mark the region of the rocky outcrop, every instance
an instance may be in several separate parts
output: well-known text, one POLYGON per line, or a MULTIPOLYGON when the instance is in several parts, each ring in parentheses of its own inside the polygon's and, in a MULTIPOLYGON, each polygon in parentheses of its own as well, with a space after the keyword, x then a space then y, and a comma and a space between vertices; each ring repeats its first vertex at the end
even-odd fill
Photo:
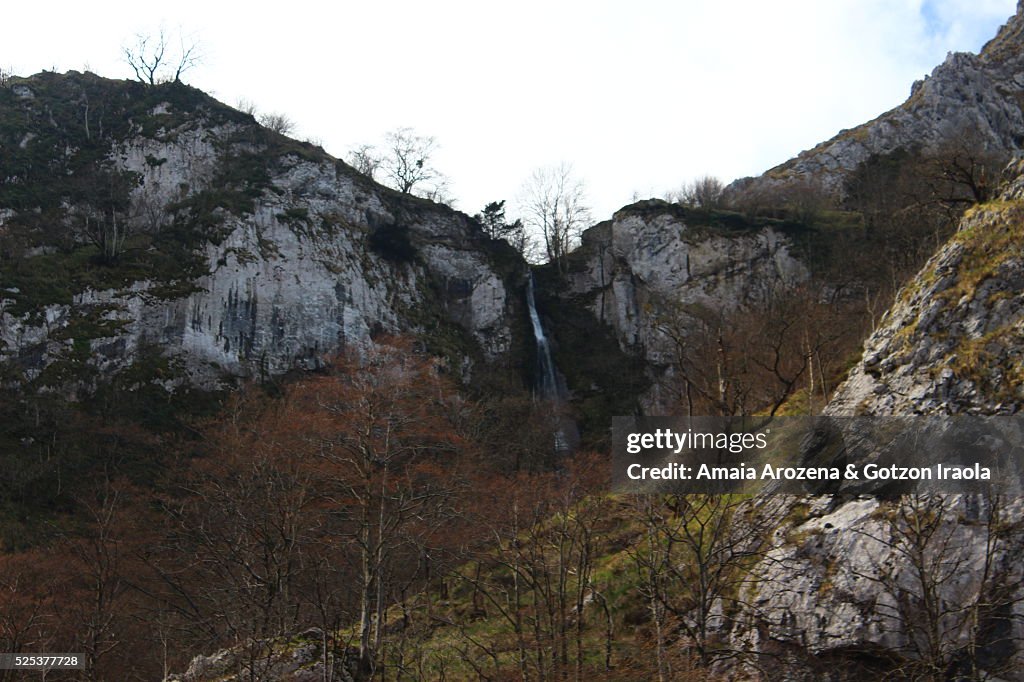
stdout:
MULTIPOLYGON (((904 290, 882 324, 866 342, 863 362, 856 366, 829 406, 832 414, 1016 414, 1024 403, 1022 388, 1024 350, 1024 178, 1019 177, 998 200, 971 209, 962 220, 958 233, 940 250, 904 290)), ((1024 165, 1017 165, 1017 172, 1024 172, 1024 165)))
MULTIPOLYGON (((866 656, 882 667, 919 665, 930 655, 953 671, 977 664, 1004 679, 1020 679, 1020 644, 1024 635, 1018 623, 1022 575, 1017 558, 1024 549, 1024 504, 1020 500, 965 496, 893 501, 847 497, 789 499, 789 512, 772 538, 745 622, 731 633, 736 644, 764 652, 804 652, 793 670, 811 671, 807 657, 866 656), (929 518, 928 531, 907 525, 910 518, 929 518), (932 605, 923 602, 929 589, 932 605)), ((1021 378, 1024 341, 1024 164, 1013 168, 1018 177, 998 200, 973 208, 963 218, 959 231, 900 293, 896 303, 866 343, 864 357, 837 392, 826 412, 832 415, 1016 415, 1024 400, 1021 378)))
POLYGON ((976 152, 1011 153, 1024 149, 1024 3, 1019 3, 1017 12, 978 54, 953 53, 926 78, 913 84, 909 98, 901 105, 869 122, 839 134, 758 177, 739 180, 728 188, 731 195, 768 193, 790 184, 810 182, 831 193, 844 194, 844 181, 858 166, 874 155, 884 155, 900 150, 936 151, 947 145, 956 145, 969 133, 971 146, 976 152))
POLYGON ((28 382, 42 377, 49 367, 78 353, 98 372, 123 368, 149 349, 175 359, 194 382, 213 384, 223 375, 266 376, 317 364, 326 356, 381 333, 416 333, 427 339, 446 325, 465 337, 460 353, 467 359, 492 360, 509 351, 512 333, 509 317, 515 314, 524 265, 509 247, 487 239, 473 221, 449 208, 380 187, 320 150, 262 129, 250 118, 178 83, 146 89, 79 74, 45 74, 18 82, 18 90, 0 101, 0 109, 28 122, 26 131, 3 131, 23 138, 20 155, 44 157, 55 125, 59 136, 77 139, 83 148, 68 147, 70 176, 88 186, 97 177, 127 178, 130 189, 110 211, 128 237, 116 262, 69 272, 93 254, 88 231, 107 215, 75 201, 74 188, 60 185, 47 193, 67 193, 60 206, 45 208, 18 199, 46 178, 7 176, 9 206, 0 206, 0 229, 30 244, 16 255, 24 271, 57 265, 61 289, 49 299, 28 277, 5 280, 0 296, 0 356, 28 382), (140 98, 147 106, 125 113, 127 124, 99 140, 99 120, 84 134, 77 120, 46 113, 72 107, 87 113, 110 103, 96 101, 98 87, 106 97, 140 98), (145 267, 127 268, 137 249, 172 249, 182 261, 179 271, 154 272, 145 267), (50 215, 65 234, 49 241, 32 216, 50 215), (90 153, 98 159, 75 165, 75 158, 90 153), (94 272, 115 283, 92 284, 94 272))
POLYGON ((769 226, 747 222, 741 216, 695 211, 659 200, 649 200, 620 209, 611 221, 596 226, 584 233, 581 248, 574 252, 567 296, 587 306, 595 316, 612 327, 622 348, 640 352, 653 364, 667 364, 671 351, 669 341, 658 329, 659 317, 684 309, 732 310, 763 300, 773 292, 802 281, 810 275, 807 268, 793 255, 791 242, 785 234, 769 226))
MULTIPOLYGON (((335 682, 351 682, 359 678, 354 652, 346 651, 346 655, 332 654, 324 657, 324 641, 323 630, 313 628, 293 637, 263 641, 220 651, 208 656, 201 655, 194 658, 185 673, 169 675, 164 682, 226 682, 256 679, 278 682, 321 682, 326 679, 335 682)), ((334 645, 333 639, 328 639, 328 644, 334 645)))
POLYGON ((842 500, 830 497, 789 499, 790 515, 770 538, 771 548, 755 572, 758 578, 730 635, 733 647, 759 653, 762 664, 786 679, 861 680, 893 675, 911 680, 924 675, 979 675, 984 679, 1021 679, 1019 608, 1022 571, 1017 558, 1024 545, 1019 519, 1024 518, 1024 507, 1019 500, 995 500, 985 497, 955 496, 887 501, 869 497, 842 500), (906 525, 913 518, 927 521, 920 531, 906 525))
MULTIPOLYGON (((861 679, 886 673, 952 679, 1021 679, 1021 570, 1018 558, 1024 549, 1024 507, 1019 499, 961 496, 892 500, 840 496, 790 499, 756 573, 760 578, 729 637, 735 647, 765 654, 762 661, 794 679, 861 679), (907 521, 914 518, 930 520, 915 530, 907 521)), ((898 294, 896 302, 866 342, 863 356, 825 410, 829 415, 1014 415, 1024 404, 1024 165, 1017 161, 1006 173, 1015 178, 997 199, 967 211, 957 232, 898 294)), ((1024 2, 1018 11, 978 55, 953 54, 924 81, 915 84, 908 102, 867 124, 843 133, 759 178, 735 184, 733 188, 755 191, 806 177, 817 177, 828 190, 841 191, 844 178, 869 156, 904 149, 936 148, 966 131, 978 131, 980 148, 1019 152, 1024 132, 1020 103, 1024 98, 1024 2)))

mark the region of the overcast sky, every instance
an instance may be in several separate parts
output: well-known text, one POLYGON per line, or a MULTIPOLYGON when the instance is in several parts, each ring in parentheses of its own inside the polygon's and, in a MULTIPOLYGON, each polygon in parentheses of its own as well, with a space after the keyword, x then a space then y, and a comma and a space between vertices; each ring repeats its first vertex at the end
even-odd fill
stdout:
POLYGON ((535 167, 569 161, 586 184, 595 219, 604 219, 634 196, 658 196, 705 172, 726 180, 762 172, 844 129, 862 123, 905 100, 913 82, 931 71, 951 51, 977 51, 1015 10, 1015 0, 636 0, 629 2, 522 0, 515 2, 402 1, 233 3, 179 0, 172 3, 11 2, 4 8, 0 34, 0 65, 24 76, 44 69, 91 70, 107 77, 131 77, 119 51, 139 32, 155 32, 161 24, 199 40, 205 60, 183 79, 231 105, 246 97, 262 110, 284 112, 298 124, 297 137, 315 139, 335 156, 345 156, 353 144, 378 141, 385 131, 405 125, 438 139, 437 166, 450 176, 457 207, 472 214, 493 199, 513 199, 535 167))

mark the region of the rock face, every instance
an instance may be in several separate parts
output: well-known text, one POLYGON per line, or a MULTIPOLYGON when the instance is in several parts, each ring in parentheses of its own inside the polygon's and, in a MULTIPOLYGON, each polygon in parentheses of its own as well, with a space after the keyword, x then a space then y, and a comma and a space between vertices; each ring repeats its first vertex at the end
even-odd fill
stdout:
POLYGON ((36 204, 19 195, 47 181, 30 175, 0 177, 0 232, 11 244, 28 243, 20 252, 9 254, 26 274, 59 260, 63 289, 47 300, 28 274, 6 277, 0 295, 0 358, 14 364, 23 380, 38 380, 50 366, 83 350, 101 373, 124 367, 149 348, 176 359, 193 382, 210 383, 222 375, 267 376, 317 364, 325 356, 381 333, 413 332, 428 337, 446 324, 465 336, 463 355, 488 361, 508 352, 512 334, 509 319, 519 308, 517 287, 525 264, 509 249, 486 238, 470 219, 448 208, 382 188, 313 146, 297 143, 262 129, 250 118, 178 83, 146 89, 74 73, 63 76, 46 74, 18 81, 17 88, 0 93, 0 108, 7 120, 21 120, 20 130, 10 125, 2 130, 10 139, 19 134, 23 144, 6 161, 10 169, 48 155, 53 137, 75 139, 82 147, 67 146, 68 177, 90 186, 98 177, 128 178, 128 188, 116 206, 82 208, 70 183, 48 188, 36 204), (93 252, 98 230, 111 230, 119 220, 126 236, 116 262, 94 269, 117 281, 108 286, 77 280, 69 265, 93 252), (168 274, 127 267, 140 250, 172 249, 192 266, 168 274), (121 129, 100 133, 103 118, 88 123, 90 114, 116 95, 146 103, 144 108, 119 113, 129 120, 121 129), (69 109, 86 117, 86 133, 76 118, 59 115, 69 109), (59 193, 59 206, 45 205, 59 193), (52 222, 40 227, 39 214, 52 222), (192 240, 183 246, 179 234, 192 240))
MULTIPOLYGON (((183 379, 209 387, 225 376, 265 377, 316 365, 326 356, 380 334, 412 333, 435 351, 450 354, 465 374, 474 362, 497 360, 513 351, 516 334, 523 334, 525 263, 507 244, 487 239, 473 220, 448 208, 383 188, 316 148, 262 129, 253 119, 179 83, 152 87, 72 73, 40 74, 0 89, 0 139, 4 140, 0 189, 0 234, 6 266, 0 269, 0 360, 14 380, 51 386, 88 383, 154 355, 170 358, 183 379)), ((611 222, 590 229, 574 259, 565 306, 586 306, 600 322, 610 324, 620 348, 656 366, 664 364, 668 350, 651 313, 663 302, 719 310, 754 302, 773 289, 808 277, 783 233, 762 224, 722 224, 721 218, 652 200, 621 210, 611 222)))
POLYGON ((349 656, 331 654, 325 658, 323 630, 313 628, 290 638, 264 641, 253 647, 240 647, 220 651, 210 656, 199 655, 193 659, 185 673, 169 675, 164 682, 195 682, 261 679, 279 682, 321 682, 326 679, 336 682, 352 682, 359 678, 357 667, 349 656))
POLYGON ((1024 3, 1019 3, 1017 11, 978 55, 967 53, 952 53, 923 80, 914 83, 910 96, 903 104, 856 128, 845 131, 756 178, 747 178, 732 184, 730 191, 758 192, 771 190, 792 182, 813 181, 827 191, 842 194, 845 178, 870 156, 915 149, 935 151, 944 145, 957 143, 966 133, 972 136, 971 145, 977 150, 1012 153, 1024 148, 1024 16, 1024 3))
POLYGON ((821 497, 789 501, 799 520, 783 522, 771 539, 772 548, 757 571, 760 578, 730 635, 733 646, 764 655, 764 663, 789 679, 859 680, 880 678, 888 674, 917 680, 923 671, 941 676, 955 670, 969 678, 973 665, 998 679, 1021 679, 1019 607, 1022 572, 1017 558, 1024 545, 1019 525, 1024 509, 1018 499, 996 509, 989 498, 960 496, 886 502, 869 497, 844 501, 821 497), (927 533, 908 530, 906 518, 929 518, 927 533), (1009 525, 996 533, 989 522, 993 517, 1009 525))
POLYGON ((805 280, 809 275, 808 269, 791 253, 792 245, 787 236, 771 227, 754 225, 728 226, 721 221, 731 218, 742 223, 740 216, 712 215, 655 199, 622 208, 612 219, 585 232, 570 269, 567 299, 586 306, 597 318, 611 326, 622 349, 641 353, 653 365, 667 364, 671 350, 668 339, 658 329, 658 313, 666 313, 668 308, 735 309, 764 299, 774 291, 805 280))
MULTIPOLYGON (((1017 558, 1024 549, 1024 504, 1018 499, 995 502, 988 498, 961 496, 896 502, 872 499, 814 498, 789 500, 791 513, 776 532, 744 624, 732 633, 734 640, 763 652, 783 652, 805 647, 818 658, 859 652, 879 665, 919 665, 930 656, 953 670, 964 670, 971 656, 992 674, 1009 679, 1021 679, 1020 629, 1021 567, 1017 558), (910 531, 906 518, 929 518, 936 521, 927 533, 910 531), (924 603, 924 589, 933 590, 934 609, 924 603), (934 643, 924 642, 927 626, 934 626, 934 643), (977 624, 964 618, 964 613, 980 619, 977 624)), ((974 208, 964 216, 959 231, 899 294, 897 302, 865 344, 864 357, 837 392, 826 412, 833 415, 1017 414, 1023 402, 1021 376, 1024 347, 1024 164, 1013 169, 1018 177, 998 200, 974 208)), ((805 660, 793 668, 807 673, 810 664, 805 660)))
MULTIPOLYGON (((866 342, 863 362, 856 366, 833 400, 828 411, 834 414, 1016 414, 1024 403, 1021 386, 1024 339, 1024 235, 1024 180, 1019 176, 998 200, 974 208, 964 216, 958 232, 927 264, 923 270, 902 292, 880 328, 866 342)), ((1024 171, 1019 163, 1015 172, 1024 171)))
MULTIPOLYGON (((748 605, 729 634, 734 646, 763 653, 793 679, 864 679, 897 668, 907 675, 949 679, 1022 679, 1021 572, 1019 557, 1024 548, 1022 501, 963 496, 940 499, 891 501, 851 497, 791 498, 757 572, 763 578, 749 593, 748 605), (908 532, 907 518, 932 518, 928 531, 908 532)), ((958 231, 899 293, 897 301, 865 344, 864 354, 825 410, 830 415, 1016 415, 1024 404, 1024 166, 1016 161, 1007 174, 1016 177, 997 200, 972 208, 963 218, 958 231)), ((907 103, 862 126, 845 132, 758 178, 737 183, 733 188, 754 191, 805 177, 818 177, 827 190, 840 191, 845 177, 871 155, 902 149, 937 147, 967 130, 980 133, 975 142, 994 150, 1019 152, 1024 134, 1020 103, 1024 89, 1024 2, 1016 13, 979 55, 953 54, 924 81, 915 84, 907 103)))

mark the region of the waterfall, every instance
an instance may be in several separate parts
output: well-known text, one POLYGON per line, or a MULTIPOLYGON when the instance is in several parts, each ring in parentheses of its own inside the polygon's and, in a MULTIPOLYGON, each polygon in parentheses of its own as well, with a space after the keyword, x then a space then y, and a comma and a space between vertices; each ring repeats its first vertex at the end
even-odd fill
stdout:
POLYGON ((538 380, 537 397, 553 404, 554 409, 551 414, 553 421, 554 449, 556 453, 567 453, 572 451, 579 441, 579 436, 575 422, 560 411, 563 396, 558 383, 556 369, 551 355, 550 346, 536 309, 534 293, 534 278, 531 270, 527 285, 527 304, 536 345, 538 369, 537 376, 538 380))
POLYGON ((536 344, 538 363, 538 376, 539 380, 538 395, 542 399, 555 401, 559 399, 558 388, 554 365, 551 355, 550 347, 536 309, 534 293, 534 279, 531 271, 527 285, 527 304, 536 344))

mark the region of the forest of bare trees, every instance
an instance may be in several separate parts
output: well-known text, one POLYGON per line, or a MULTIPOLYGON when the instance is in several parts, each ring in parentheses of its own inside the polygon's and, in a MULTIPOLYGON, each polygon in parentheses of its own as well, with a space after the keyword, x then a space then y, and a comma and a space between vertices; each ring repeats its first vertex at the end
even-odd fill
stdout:
MULTIPOLYGON (((47 673, 46 679, 149 680, 186 670, 193 656, 230 648, 227 672, 252 681, 273 679, 301 632, 324 679, 343 668, 364 679, 697 680, 731 665, 766 666, 755 653, 729 637, 736 619, 759 611, 752 595, 765 579, 777 520, 737 495, 608 495, 608 463, 604 454, 579 452, 551 468, 545 406, 512 395, 500 402, 462 397, 435 361, 402 340, 334 360, 328 369, 283 386, 273 395, 255 386, 239 392, 217 418, 190 426, 200 437, 160 444, 181 450, 155 488, 147 490, 108 469, 75 498, 80 526, 0 556, 0 647, 10 652, 77 651, 87 658, 85 671, 47 673), (493 457, 493 449, 506 442, 520 453, 513 458, 493 457)), ((885 623, 908 636, 906 658, 926 671, 991 654, 994 639, 1012 637, 1004 625, 1016 591, 1005 579, 1005 547, 1020 530, 1007 522, 998 499, 982 510, 975 525, 987 529, 984 555, 965 551, 953 507, 939 499, 909 498, 889 506, 888 526, 871 540, 907 558, 898 574, 882 566, 864 577, 890 597, 885 623), (986 562, 955 603, 936 587, 978 560, 986 562), (964 637, 976 643, 977 654, 964 653, 964 637)), ((805 381, 813 353, 826 349, 799 330, 796 357, 757 359, 758 372, 779 366, 771 381, 805 381)), ((111 423, 99 429, 104 437, 158 445, 139 432, 111 423)), ((737 407, 695 385, 702 407, 737 407)), ((3 670, 0 680, 20 679, 3 670)))

